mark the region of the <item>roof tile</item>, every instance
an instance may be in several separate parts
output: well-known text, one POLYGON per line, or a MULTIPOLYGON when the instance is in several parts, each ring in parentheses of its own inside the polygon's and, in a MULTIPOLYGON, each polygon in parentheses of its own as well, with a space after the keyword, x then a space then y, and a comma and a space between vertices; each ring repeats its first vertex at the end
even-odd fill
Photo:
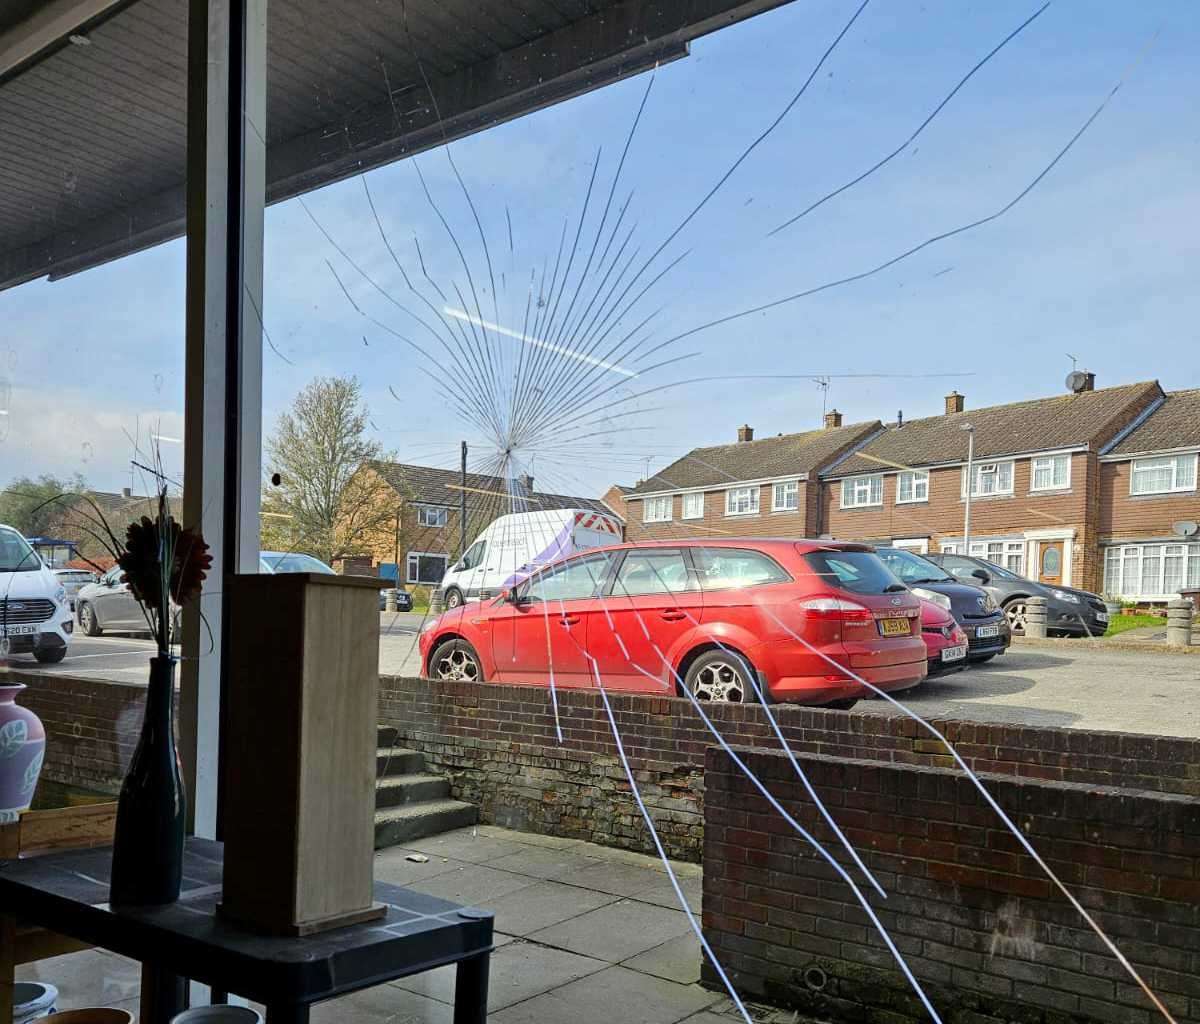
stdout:
POLYGON ((1200 388, 1168 393, 1162 405, 1112 449, 1111 454, 1137 454, 1176 449, 1200 444, 1200 388))

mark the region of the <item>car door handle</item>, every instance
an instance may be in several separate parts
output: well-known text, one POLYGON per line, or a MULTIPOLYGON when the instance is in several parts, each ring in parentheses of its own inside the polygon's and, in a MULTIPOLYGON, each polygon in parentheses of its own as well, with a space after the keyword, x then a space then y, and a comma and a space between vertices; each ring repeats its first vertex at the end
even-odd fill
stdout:
POLYGON ((564 615, 560 617, 561 623, 568 626, 580 623, 580 618, 577 616, 564 615))
POLYGON ((678 621, 686 618, 686 613, 682 611, 674 610, 660 612, 660 617, 666 621, 678 621))

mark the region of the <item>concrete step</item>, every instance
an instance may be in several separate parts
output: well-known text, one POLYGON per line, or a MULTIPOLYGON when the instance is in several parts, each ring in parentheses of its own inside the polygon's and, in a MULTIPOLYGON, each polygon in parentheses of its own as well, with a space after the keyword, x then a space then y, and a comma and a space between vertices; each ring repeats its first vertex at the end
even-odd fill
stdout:
POLYGON ((474 805, 454 800, 444 799, 413 804, 377 811, 375 817, 375 849, 381 849, 402 844, 405 842, 476 824, 478 820, 478 810, 474 805))
POLYGON ((398 731, 395 727, 381 725, 377 725, 377 747, 382 748, 393 747, 396 743, 398 731))
POLYGON ((414 773, 386 777, 378 780, 376 786, 376 810, 393 807, 447 799, 450 794, 450 782, 444 777, 430 774, 414 773))
POLYGON ((423 754, 419 751, 401 747, 381 747, 377 752, 377 762, 376 767, 377 777, 393 776, 420 773, 425 770, 425 762, 423 754))

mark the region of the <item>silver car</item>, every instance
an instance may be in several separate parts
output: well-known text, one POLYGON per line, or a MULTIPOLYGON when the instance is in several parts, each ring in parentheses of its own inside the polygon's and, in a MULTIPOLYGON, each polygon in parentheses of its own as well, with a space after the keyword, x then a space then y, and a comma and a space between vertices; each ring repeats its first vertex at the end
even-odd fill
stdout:
MULTIPOLYGON (((120 566, 114 566, 102 575, 98 581, 84 585, 77 594, 75 612, 80 629, 86 636, 94 637, 106 632, 148 632, 149 628, 141 607, 122 578, 123 572, 120 566)), ((179 608, 173 605, 172 641, 179 635, 179 608)))
POLYGON ((75 610, 77 597, 81 588, 96 581, 96 575, 88 570, 69 568, 62 568, 52 570, 66 591, 71 611, 75 610))

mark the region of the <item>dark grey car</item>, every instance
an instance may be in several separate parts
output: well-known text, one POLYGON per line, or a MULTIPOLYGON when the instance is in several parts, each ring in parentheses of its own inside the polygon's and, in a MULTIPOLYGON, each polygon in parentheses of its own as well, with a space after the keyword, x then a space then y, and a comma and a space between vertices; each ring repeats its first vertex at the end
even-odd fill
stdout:
POLYGON ((1104 602, 1099 596, 1076 588, 1044 584, 1018 575, 1003 567, 984 559, 954 554, 937 553, 924 556, 940 565, 948 572, 960 580, 984 587, 1004 610, 1014 634, 1024 634, 1028 597, 1040 596, 1047 599, 1047 632, 1055 635, 1102 636, 1108 628, 1108 616, 1104 602))

